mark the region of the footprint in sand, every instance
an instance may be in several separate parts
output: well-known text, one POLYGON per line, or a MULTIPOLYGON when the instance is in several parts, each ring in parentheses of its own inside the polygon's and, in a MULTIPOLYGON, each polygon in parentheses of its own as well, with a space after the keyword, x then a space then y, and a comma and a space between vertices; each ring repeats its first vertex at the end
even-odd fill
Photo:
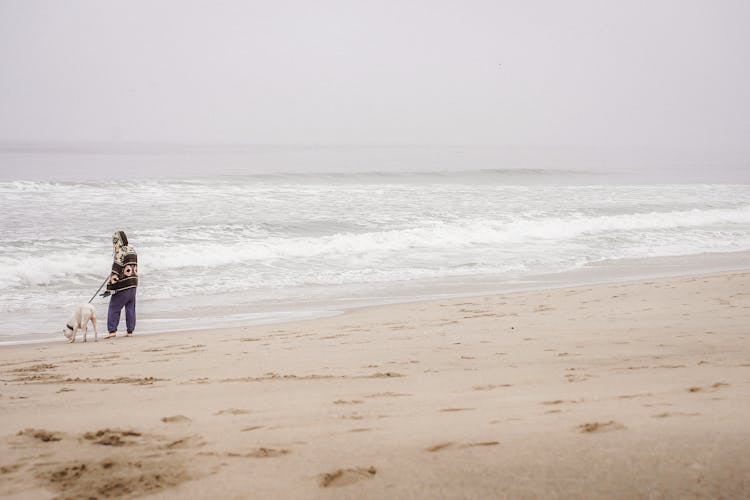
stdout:
POLYGON ((701 416, 701 414, 699 413, 674 412, 663 412, 665 413, 661 413, 657 414, 651 416, 654 418, 665 418, 675 416, 701 416))
POLYGON ((729 384, 721 382, 717 382, 708 387, 702 387, 696 386, 688 388, 688 392, 694 393, 699 392, 713 392, 718 390, 723 387, 729 386, 729 384))
POLYGON ((461 448, 480 447, 494 446, 499 445, 499 442, 495 441, 486 441, 484 442, 479 442, 467 443, 463 444, 460 446, 461 448))
POLYGON ((512 384, 490 384, 488 385, 479 385, 472 387, 472 390, 477 391, 484 391, 491 390, 499 388, 503 388, 512 387, 512 384))
POLYGON ((101 460, 90 459, 51 464, 41 468, 36 477, 40 485, 58 493, 65 498, 91 498, 95 491, 98 497, 138 497, 155 493, 194 478, 175 460, 166 460, 142 458, 135 460, 105 458, 101 460))
POLYGON ((430 452, 435 452, 454 446, 455 443, 450 442, 446 442, 444 443, 440 443, 427 448, 425 451, 430 452))
POLYGON ((173 416, 161 417, 161 421, 165 423, 187 423, 191 422, 191 419, 183 415, 175 415, 173 416))
POLYGON ((244 409, 238 409, 230 408, 232 409, 221 410, 213 414, 216 416, 226 414, 237 415, 247 414, 252 413, 248 410, 244 409))
POLYGON ((437 444, 432 446, 425 449, 425 451, 432 453, 450 448, 465 448, 480 447, 495 446, 500 444, 496 441, 485 441, 483 442, 476 442, 459 444, 452 442, 446 442, 437 444))
POLYGON ((250 427, 245 427, 241 429, 240 428, 240 432, 248 432, 260 429, 261 429, 265 426, 248 426, 250 427))
POLYGON ((0 466, 0 475, 9 474, 13 473, 17 471, 22 468, 24 464, 22 463, 17 463, 15 464, 8 465, 2 466, 0 466))
POLYGON ((365 468, 358 468, 340 469, 330 473, 324 473, 319 476, 319 485, 324 488, 331 487, 341 487, 350 485, 362 480, 374 478, 378 470, 372 466, 365 468))
POLYGON ((166 381, 169 379, 163 379, 152 377, 132 377, 96 378, 84 378, 76 377, 74 378, 61 379, 60 381, 64 383, 97 384, 122 384, 145 385, 152 385, 157 382, 166 381))
POLYGON ((352 420, 363 420, 365 417, 362 415, 355 413, 348 415, 342 415, 337 418, 343 419, 352 420))
MULTIPOLYGON (((141 447, 151 445, 155 442, 167 440, 164 436, 152 435, 144 435, 142 432, 131 429, 105 428, 96 431, 88 432, 78 435, 77 439, 79 443, 87 443, 95 447, 102 446, 120 447, 125 446, 139 446, 141 447)), ((27 428, 17 433, 18 436, 25 436, 45 442, 52 442, 59 441, 68 437, 65 433, 40 429, 27 428)), ((183 439, 179 441, 186 441, 189 439, 183 439)))
POLYGON ((268 458, 282 456, 290 453, 292 451, 285 449, 277 449, 261 447, 245 453, 235 452, 218 453, 214 452, 201 452, 200 455, 213 456, 223 456, 231 458, 268 458))
POLYGON ((41 364, 37 364, 26 367, 17 368, 10 371, 12 373, 21 373, 36 372, 40 372, 50 370, 57 368, 55 364, 42 363, 41 364))
POLYGON ((578 427, 579 432, 584 433, 591 433, 606 432, 626 429, 624 425, 618 422, 614 421, 609 421, 607 422, 592 422, 581 424, 578 427))
POLYGON ((544 401, 540 404, 547 405, 555 405, 564 403, 566 401, 562 400, 558 399, 559 400, 552 400, 544 401))
POLYGON ((394 397, 406 397, 413 396, 413 394, 406 393, 386 392, 383 392, 379 393, 374 393, 363 396, 366 398, 373 398, 394 397))
POLYGON ((583 382, 588 380, 592 378, 590 375, 586 374, 568 374, 564 377, 567 382, 573 383, 578 382, 583 382))
POLYGON ((95 432, 88 432, 83 435, 84 439, 88 440, 95 444, 106 446, 114 446, 116 447, 135 444, 134 440, 124 439, 127 437, 140 437, 142 433, 132 430, 125 430, 104 428, 95 432))
POLYGON ((638 393, 636 394, 629 394, 617 396, 618 399, 630 399, 644 397, 650 397, 654 395, 651 393, 638 393))
POLYGON ((178 439, 170 442, 164 445, 163 448, 171 450, 175 449, 196 447, 200 447, 206 444, 199 436, 187 436, 187 437, 178 439))
POLYGON ((59 441, 63 438, 63 434, 59 432, 49 431, 42 429, 28 428, 18 432, 17 435, 30 437, 45 442, 52 442, 59 441))
POLYGON ((290 450, 284 449, 277 449, 267 448, 261 447, 249 453, 247 453, 243 456, 255 458, 266 458, 282 456, 290 453, 290 450))

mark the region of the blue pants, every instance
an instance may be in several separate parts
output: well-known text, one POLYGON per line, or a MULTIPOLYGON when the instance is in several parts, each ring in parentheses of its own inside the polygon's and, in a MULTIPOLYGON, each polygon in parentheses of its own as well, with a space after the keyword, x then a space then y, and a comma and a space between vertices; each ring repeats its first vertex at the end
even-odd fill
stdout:
POLYGON ((108 333, 116 333, 119 322, 122 308, 125 307, 127 333, 133 333, 136 323, 136 287, 132 287, 115 293, 111 296, 109 304, 107 321, 108 333))

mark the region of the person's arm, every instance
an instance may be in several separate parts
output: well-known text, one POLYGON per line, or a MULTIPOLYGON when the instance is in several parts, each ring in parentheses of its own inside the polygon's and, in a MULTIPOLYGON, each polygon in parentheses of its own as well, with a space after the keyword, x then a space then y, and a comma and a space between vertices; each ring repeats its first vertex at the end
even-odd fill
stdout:
POLYGON ((107 290, 111 293, 113 285, 119 280, 123 266, 118 260, 117 255, 115 255, 111 268, 110 276, 107 285, 107 290))

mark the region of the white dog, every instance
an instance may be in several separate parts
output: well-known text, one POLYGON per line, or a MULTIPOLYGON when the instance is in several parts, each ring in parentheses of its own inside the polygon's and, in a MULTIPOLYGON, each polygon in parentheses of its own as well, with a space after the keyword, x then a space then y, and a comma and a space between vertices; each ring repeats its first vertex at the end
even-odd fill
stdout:
POLYGON ((78 330, 83 329, 84 335, 84 343, 87 339, 88 323, 90 320, 93 325, 95 334, 95 341, 98 341, 98 334, 96 320, 96 315, 95 308, 89 303, 84 304, 80 304, 75 310, 70 317, 63 332, 64 335, 69 339, 69 343, 75 342, 78 330))

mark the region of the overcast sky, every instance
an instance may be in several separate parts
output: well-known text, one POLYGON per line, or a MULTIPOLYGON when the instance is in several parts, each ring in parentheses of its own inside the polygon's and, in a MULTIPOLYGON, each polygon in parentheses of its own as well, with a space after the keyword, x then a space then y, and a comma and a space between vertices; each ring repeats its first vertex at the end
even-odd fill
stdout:
POLYGON ((738 162, 750 158, 750 1, 676 1, 352 1, 64 1, 0 0, 0 143, 61 142, 86 143, 195 143, 206 144, 487 146, 517 148, 610 148, 688 151, 738 162))

